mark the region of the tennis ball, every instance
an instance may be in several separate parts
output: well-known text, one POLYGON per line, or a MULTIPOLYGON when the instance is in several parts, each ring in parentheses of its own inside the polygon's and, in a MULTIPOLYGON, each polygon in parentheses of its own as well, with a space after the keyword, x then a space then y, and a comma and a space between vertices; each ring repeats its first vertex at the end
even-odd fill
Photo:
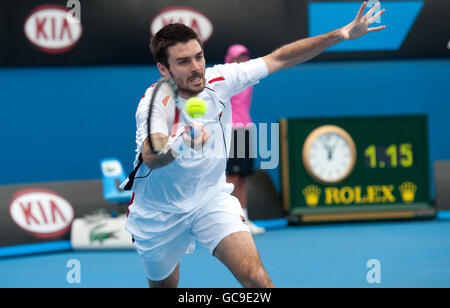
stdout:
POLYGON ((207 110, 207 106, 204 100, 198 97, 190 97, 192 98, 188 99, 185 105, 186 111, 192 118, 197 118, 201 117, 205 114, 207 110))

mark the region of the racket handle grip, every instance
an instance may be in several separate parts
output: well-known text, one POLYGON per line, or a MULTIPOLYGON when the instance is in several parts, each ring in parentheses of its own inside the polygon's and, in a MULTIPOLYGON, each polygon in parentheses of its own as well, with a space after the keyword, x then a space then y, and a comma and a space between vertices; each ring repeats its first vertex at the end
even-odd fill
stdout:
POLYGON ((191 125, 192 126, 189 126, 190 135, 189 135, 191 139, 194 139, 200 136, 201 134, 201 130, 196 127, 191 125))

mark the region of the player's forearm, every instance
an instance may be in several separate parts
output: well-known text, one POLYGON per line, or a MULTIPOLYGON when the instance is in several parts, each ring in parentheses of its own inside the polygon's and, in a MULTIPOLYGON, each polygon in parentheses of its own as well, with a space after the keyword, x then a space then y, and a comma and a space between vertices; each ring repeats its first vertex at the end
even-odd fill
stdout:
POLYGON ((324 34, 304 39, 299 40, 281 47, 263 58, 265 61, 268 67, 269 74, 273 73, 277 71, 291 67, 307 61, 317 56, 327 49, 335 45, 343 40, 340 30, 340 29, 324 34))
POLYGON ((145 140, 142 154, 144 163, 152 170, 156 169, 161 168, 168 165, 175 160, 175 158, 170 149, 166 154, 159 155, 155 154, 151 151, 147 140, 145 140))
POLYGON ((168 152, 162 155, 143 155, 144 162, 150 169, 154 170, 168 165, 175 160, 175 159, 171 153, 170 149, 168 152))

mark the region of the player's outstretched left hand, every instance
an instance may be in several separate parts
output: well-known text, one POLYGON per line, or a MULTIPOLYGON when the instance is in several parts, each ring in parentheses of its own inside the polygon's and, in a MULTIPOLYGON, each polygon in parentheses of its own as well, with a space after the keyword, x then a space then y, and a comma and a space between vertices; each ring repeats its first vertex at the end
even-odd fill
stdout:
POLYGON ((361 37, 370 32, 374 32, 379 31, 386 28, 385 24, 382 26, 369 28, 369 26, 379 18, 385 11, 385 9, 380 10, 375 15, 374 13, 380 5, 379 1, 363 16, 364 11, 367 5, 364 1, 359 10, 355 19, 351 23, 340 29, 340 34, 344 40, 353 40, 361 37))

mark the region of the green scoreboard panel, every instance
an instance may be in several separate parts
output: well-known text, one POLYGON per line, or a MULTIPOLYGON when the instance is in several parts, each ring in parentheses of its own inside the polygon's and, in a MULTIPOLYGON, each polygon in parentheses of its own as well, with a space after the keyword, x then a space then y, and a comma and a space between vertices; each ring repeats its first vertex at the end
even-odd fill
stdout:
POLYGON ((436 212, 430 201, 429 180, 428 129, 426 116, 419 115, 409 116, 392 116, 329 118, 281 119, 280 124, 281 177, 283 196, 283 205, 291 220, 302 222, 385 219, 400 219, 434 217, 436 212))

